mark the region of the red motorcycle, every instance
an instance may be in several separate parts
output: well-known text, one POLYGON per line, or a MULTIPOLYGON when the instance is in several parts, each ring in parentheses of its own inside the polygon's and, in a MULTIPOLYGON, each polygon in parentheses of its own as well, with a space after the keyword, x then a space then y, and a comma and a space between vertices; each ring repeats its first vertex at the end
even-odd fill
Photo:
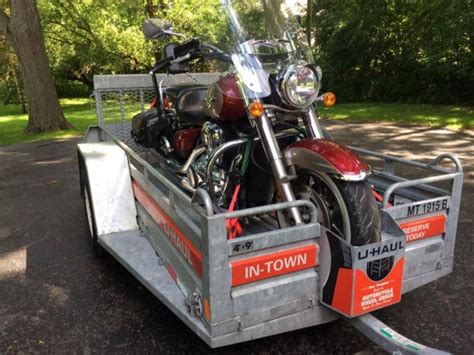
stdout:
MULTIPOLYGON (((165 46, 165 55, 151 71, 156 97, 149 109, 133 118, 132 135, 137 143, 153 149, 159 157, 159 168, 190 194, 200 188, 207 190, 217 211, 231 210, 264 205, 278 201, 293 201, 297 199, 309 199, 317 208, 317 220, 329 229, 354 245, 362 245, 380 240, 380 220, 377 203, 367 180, 371 168, 348 148, 329 139, 319 123, 317 105, 323 103, 329 106, 335 104, 335 96, 330 93, 320 95, 322 71, 315 63, 301 27, 295 17, 284 7, 267 7, 260 26, 251 23, 229 1, 222 1, 222 13, 226 14, 230 30, 226 50, 194 39, 165 46), (166 85, 166 81, 157 82, 155 74, 163 70, 171 74, 190 72, 190 63, 197 60, 218 60, 228 64, 228 71, 209 87, 200 84, 166 85)), ((144 23, 144 33, 150 40, 175 35, 169 23, 151 18, 144 23)), ((285 213, 274 214, 281 228, 310 221, 309 210, 294 208, 285 213)), ((238 220, 228 222, 229 236, 233 238, 241 235, 242 227, 238 220)))

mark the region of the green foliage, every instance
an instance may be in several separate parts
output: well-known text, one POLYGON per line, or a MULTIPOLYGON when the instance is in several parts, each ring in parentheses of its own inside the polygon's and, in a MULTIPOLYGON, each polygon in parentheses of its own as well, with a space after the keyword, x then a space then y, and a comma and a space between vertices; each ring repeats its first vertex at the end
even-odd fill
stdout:
POLYGON ((92 90, 88 86, 83 83, 78 81, 68 80, 62 80, 60 79, 55 81, 57 92, 59 97, 76 98, 83 98, 87 97, 92 94, 92 90))
POLYGON ((314 20, 316 28, 317 56, 325 71, 325 87, 338 92, 340 100, 349 101, 411 101, 473 104, 474 90, 474 53, 472 52, 473 12, 470 0, 434 0, 428 1, 382 0, 378 1, 358 0, 317 0, 315 8, 316 15, 314 20))
MULTIPOLYGON (((472 48, 472 36, 474 29, 472 0, 314 0, 315 55, 324 72, 324 88, 335 91, 340 102, 370 101, 451 103, 474 105, 474 54, 472 48)), ((164 45, 169 42, 182 40, 174 36, 165 41, 149 41, 144 38, 140 27, 147 15, 146 1, 110 0, 38 0, 50 62, 61 96, 75 96, 87 93, 82 86, 64 84, 70 81, 84 83, 91 91, 93 75, 116 73, 145 73, 161 55, 164 45)), ((220 0, 153 0, 156 7, 155 16, 166 19, 172 23, 175 31, 209 42, 228 50, 233 36, 225 16, 221 14, 220 0)), ((262 20, 268 12, 264 12, 259 0, 239 0, 236 9, 245 25, 254 35, 263 32, 262 20)), ((15 85, 11 74, 12 60, 4 61, 0 42, 0 99, 15 98, 15 85)), ((220 69, 213 65, 198 63, 193 70, 207 70, 220 69)))
MULTIPOLYGON (((166 6, 157 12, 157 17, 165 19, 171 23, 174 31, 183 34, 188 38, 198 37, 201 41, 213 44, 222 49, 227 49, 227 44, 230 41, 231 35, 226 17, 221 15, 220 8, 220 0, 202 0, 198 1, 180 0, 172 1, 172 6, 166 6)), ((155 52, 161 54, 165 45, 171 42, 178 42, 183 40, 181 38, 171 37, 167 40, 155 41, 155 52)), ((213 70, 213 66, 218 65, 218 63, 199 63, 193 67, 193 71, 206 71, 213 70)))
MULTIPOLYGON (((158 14, 158 17, 164 18, 170 22, 173 26, 174 31, 185 34, 189 37, 199 37, 202 41, 212 43, 223 48, 229 39, 230 34, 227 29, 228 25, 225 17, 218 11, 220 0, 205 0, 193 1, 179 0, 173 2, 172 6, 163 8, 158 14)), ((170 40, 176 40, 175 37, 170 40)))
POLYGON ((7 44, 6 39, 0 36, 0 103, 6 104, 19 103, 20 99, 19 95, 23 95, 23 90, 21 80, 21 76, 16 58, 14 53, 10 46, 7 44))
POLYGON ((38 4, 40 9, 47 47, 55 77, 68 80, 78 80, 92 88, 93 74, 134 73, 142 72, 152 64, 153 58, 151 51, 152 46, 150 42, 145 40, 141 31, 141 26, 145 16, 143 3, 139 1, 115 0, 86 0, 78 2, 67 0, 39 0, 38 4))

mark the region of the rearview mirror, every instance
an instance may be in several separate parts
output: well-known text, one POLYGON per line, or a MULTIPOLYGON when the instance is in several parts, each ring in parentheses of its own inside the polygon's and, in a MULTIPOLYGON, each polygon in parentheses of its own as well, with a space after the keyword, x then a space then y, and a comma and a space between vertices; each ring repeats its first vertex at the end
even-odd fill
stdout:
POLYGON ((143 24, 143 33, 147 39, 164 39, 171 35, 184 36, 184 35, 177 33, 173 32, 172 24, 166 20, 153 18, 154 19, 147 19, 143 24))
POLYGON ((168 31, 172 29, 172 25, 168 21, 160 19, 147 19, 143 24, 143 33, 147 39, 163 39, 169 36, 168 31))

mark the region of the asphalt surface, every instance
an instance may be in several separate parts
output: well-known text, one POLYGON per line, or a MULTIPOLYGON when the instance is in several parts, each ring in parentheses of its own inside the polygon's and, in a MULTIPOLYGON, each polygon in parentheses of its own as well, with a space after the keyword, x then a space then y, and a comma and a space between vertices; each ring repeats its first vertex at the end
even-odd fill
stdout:
MULTIPOLYGON (((138 353, 152 352, 195 353, 376 353, 381 351, 342 320, 336 322, 215 350, 211 350, 162 304, 111 257, 96 259, 93 255, 86 236, 86 224, 79 189, 76 149, 77 139, 56 141, 0 147, 0 352, 89 352, 138 353)), ((352 145, 369 148, 403 157, 427 161, 437 154, 446 151, 459 154, 463 160, 466 172, 456 249, 455 268, 451 275, 405 295, 400 304, 376 312, 376 316, 401 333, 419 342, 456 353, 472 353, 474 346, 473 298, 474 292, 473 241, 474 177, 474 132, 461 133, 424 127, 404 127, 385 124, 359 124, 325 123, 335 138, 352 145)))

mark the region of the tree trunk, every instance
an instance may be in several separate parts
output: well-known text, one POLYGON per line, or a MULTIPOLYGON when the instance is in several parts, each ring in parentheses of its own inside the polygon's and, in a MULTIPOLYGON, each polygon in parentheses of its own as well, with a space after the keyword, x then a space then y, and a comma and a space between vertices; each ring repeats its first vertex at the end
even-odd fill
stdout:
POLYGON ((28 99, 28 107, 29 117, 25 133, 32 133, 58 130, 71 128, 64 115, 58 99, 47 57, 39 16, 35 0, 11 0, 11 17, 0 11, 0 28, 15 51, 19 61, 26 95, 28 99))
POLYGON ((153 3, 153 0, 147 0, 146 3, 146 10, 149 18, 154 18, 155 16, 155 7, 153 3))

